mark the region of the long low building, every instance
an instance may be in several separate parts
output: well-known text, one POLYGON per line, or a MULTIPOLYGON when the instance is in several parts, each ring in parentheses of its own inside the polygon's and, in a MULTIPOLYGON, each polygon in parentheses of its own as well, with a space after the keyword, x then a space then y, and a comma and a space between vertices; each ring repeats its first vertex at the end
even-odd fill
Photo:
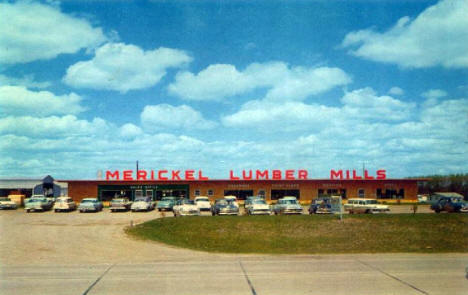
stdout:
POLYGON ((117 196, 125 196, 132 200, 139 196, 149 196, 158 201, 165 196, 188 197, 192 199, 197 196, 207 196, 213 200, 228 195, 233 195, 242 200, 249 196, 262 195, 269 201, 276 200, 284 196, 295 196, 302 201, 309 201, 318 197, 328 195, 341 195, 344 199, 361 197, 366 198, 412 200, 417 200, 418 184, 419 179, 343 179, 337 180, 333 179, 257 180, 204 180, 197 179, 193 180, 60 180, 68 184, 68 195, 77 201, 87 197, 96 197, 103 201, 108 201, 117 196))

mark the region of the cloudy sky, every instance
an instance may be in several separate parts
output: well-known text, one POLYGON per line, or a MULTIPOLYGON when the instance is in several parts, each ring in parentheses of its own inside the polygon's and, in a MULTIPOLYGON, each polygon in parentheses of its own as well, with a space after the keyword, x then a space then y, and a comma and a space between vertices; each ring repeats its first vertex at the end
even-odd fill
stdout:
POLYGON ((134 169, 136 159, 144 169, 202 169, 209 178, 227 178, 230 169, 307 169, 312 178, 328 178, 330 169, 361 169, 363 164, 372 171, 386 168, 388 178, 468 171, 468 0, 422 1, 318 1, 0 1, 0 177, 37 177, 50 174, 57 178, 95 179, 98 170, 134 169))

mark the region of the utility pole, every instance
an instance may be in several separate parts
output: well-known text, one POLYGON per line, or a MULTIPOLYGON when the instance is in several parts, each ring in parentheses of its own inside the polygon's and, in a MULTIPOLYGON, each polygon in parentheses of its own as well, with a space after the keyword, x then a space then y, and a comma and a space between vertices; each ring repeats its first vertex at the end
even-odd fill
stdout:
POLYGON ((136 175, 138 175, 139 167, 139 163, 137 159, 136 164, 136 175))

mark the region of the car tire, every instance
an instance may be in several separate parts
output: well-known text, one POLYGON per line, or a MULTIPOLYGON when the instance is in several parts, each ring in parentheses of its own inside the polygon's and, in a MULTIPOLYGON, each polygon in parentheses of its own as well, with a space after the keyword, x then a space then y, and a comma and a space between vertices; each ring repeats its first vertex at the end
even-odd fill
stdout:
POLYGON ((442 211, 439 209, 435 209, 435 211, 434 209, 435 213, 440 213, 442 211))
POLYGON ((60 211, 57 209, 54 210, 56 214, 57 213, 60 211))

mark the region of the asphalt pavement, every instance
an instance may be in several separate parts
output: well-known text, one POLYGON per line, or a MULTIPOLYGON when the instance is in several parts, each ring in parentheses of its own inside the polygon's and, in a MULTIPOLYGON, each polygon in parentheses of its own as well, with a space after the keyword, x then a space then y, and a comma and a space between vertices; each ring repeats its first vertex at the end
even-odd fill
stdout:
POLYGON ((397 294, 468 294, 468 281, 465 277, 465 268, 468 264, 468 255, 462 254, 423 255, 419 254, 360 254, 356 255, 258 256, 254 255, 212 260, 189 259, 148 263, 128 264, 74 265, 8 266, 0 268, 0 294, 74 294, 78 295, 105 294, 235 294, 241 295, 282 294, 358 294, 362 295, 397 294))

